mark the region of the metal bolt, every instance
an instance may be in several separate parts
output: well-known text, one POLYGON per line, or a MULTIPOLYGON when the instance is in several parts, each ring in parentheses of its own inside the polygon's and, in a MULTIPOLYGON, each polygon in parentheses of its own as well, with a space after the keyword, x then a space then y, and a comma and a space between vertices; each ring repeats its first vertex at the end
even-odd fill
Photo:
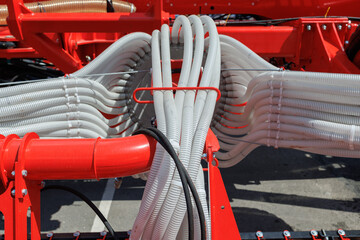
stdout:
POLYGON ((215 152, 213 155, 213 158, 216 158, 215 152))
POLYGON ((345 42, 346 45, 350 43, 349 42, 347 39, 345 42))
POLYGON ((86 55, 88 56, 85 57, 88 62, 90 62, 92 60, 90 56, 86 55))
POLYGON ((345 231, 341 229, 339 229, 338 232, 339 235, 344 236, 345 235, 345 231))
POLYGON ((27 170, 22 170, 22 175, 23 177, 27 177, 28 173, 27 170))
POLYGON ((11 190, 11 195, 14 196, 15 196, 15 189, 11 190))
POLYGON ((207 158, 207 154, 205 153, 203 154, 202 155, 202 159, 206 159, 207 158))
POLYGON ((259 231, 257 231, 256 234, 257 237, 262 238, 263 236, 263 232, 259 231))
POLYGON ((338 24, 337 27, 338 30, 342 30, 342 25, 340 24, 338 24))
POLYGON ((311 31, 312 28, 310 24, 309 23, 306 27, 307 30, 310 31, 311 31))
POLYGON ((106 231, 102 231, 101 233, 100 231, 100 234, 102 237, 107 235, 107 232, 106 231))
POLYGON ((324 30, 328 29, 327 28, 327 27, 324 23, 322 26, 323 31, 324 30))
POLYGON ((127 233, 129 237, 131 234, 131 230, 128 230, 127 233))
POLYGON ((44 188, 46 184, 45 181, 41 181, 41 188, 44 188))
POLYGON ((123 181, 123 178, 122 177, 118 177, 114 179, 114 185, 115 189, 120 189, 121 185, 123 181))
POLYGON ((76 237, 80 236, 80 232, 78 231, 77 231, 73 233, 73 236, 76 237))
POLYGON ((27 189, 22 189, 21 193, 22 193, 23 196, 26 196, 28 192, 27 189))
POLYGON ((312 236, 318 236, 318 232, 315 230, 311 230, 310 233, 312 236))
POLYGON ((52 237, 53 237, 53 232, 50 232, 45 235, 49 238, 52 237))
POLYGON ((225 206, 221 206, 221 209, 225 209, 225 206))
POLYGON ((350 23, 347 25, 348 29, 351 29, 352 25, 351 27, 351 23, 350 23))
POLYGON ((13 176, 15 176, 15 171, 12 171, 11 174, 13 176))
POLYGON ((286 229, 283 233, 284 236, 286 237, 290 237, 291 235, 289 231, 287 230, 286 229))

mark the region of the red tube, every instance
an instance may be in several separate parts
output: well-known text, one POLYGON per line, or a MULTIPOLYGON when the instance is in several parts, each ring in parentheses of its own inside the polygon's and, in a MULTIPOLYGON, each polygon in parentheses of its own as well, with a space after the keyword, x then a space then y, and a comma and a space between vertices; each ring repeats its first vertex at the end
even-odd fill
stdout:
POLYGON ((43 180, 47 179, 51 180, 70 179, 95 179, 125 176, 131 175, 149 170, 151 165, 155 150, 155 141, 144 135, 138 135, 124 138, 104 139, 39 139, 36 134, 32 133, 22 139, 14 138, 10 136, 4 139, 0 139, 0 166, 5 173, 0 178, 13 178, 11 173, 14 169, 15 160, 20 157, 27 174, 26 179, 37 180, 43 180), (23 141, 23 148, 19 147, 23 141))

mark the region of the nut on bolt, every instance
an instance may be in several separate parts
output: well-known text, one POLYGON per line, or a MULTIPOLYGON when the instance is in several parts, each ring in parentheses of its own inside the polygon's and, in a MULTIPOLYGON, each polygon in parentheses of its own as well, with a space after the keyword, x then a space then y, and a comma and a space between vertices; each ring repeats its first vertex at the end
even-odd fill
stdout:
POLYGON ((261 231, 257 231, 256 234, 257 237, 262 238, 263 236, 263 232, 261 231))
POLYGON ((53 235, 53 232, 50 232, 45 235, 49 238, 53 237, 54 233, 53 235))
POLYGON ((27 177, 28 173, 27 170, 22 170, 22 175, 23 177, 27 177))
POLYGON ((342 229, 338 229, 338 234, 342 236, 346 235, 345 234, 345 231, 342 229))
POLYGON ((77 231, 73 233, 73 236, 76 237, 80 236, 80 232, 78 231, 77 231))
POLYGON ((328 27, 324 24, 321 26, 323 30, 326 30, 327 28, 328 27))
POLYGON ((306 28, 309 32, 312 28, 312 27, 309 23, 307 26, 306 24, 306 28))
POLYGON ((26 189, 22 189, 21 193, 22 193, 23 196, 26 196, 28 192, 28 190, 26 189))
POLYGON ((284 230, 286 231, 283 231, 283 235, 286 237, 290 237, 291 235, 289 231, 288 230, 284 230))
POLYGON ((312 236, 318 236, 318 232, 315 230, 311 230, 310 233, 312 236))
POLYGON ((340 24, 338 24, 337 27, 338 30, 342 30, 342 25, 340 24))
POLYGON ((107 232, 106 231, 102 231, 101 233, 100 231, 100 235, 103 237, 107 235, 107 232))

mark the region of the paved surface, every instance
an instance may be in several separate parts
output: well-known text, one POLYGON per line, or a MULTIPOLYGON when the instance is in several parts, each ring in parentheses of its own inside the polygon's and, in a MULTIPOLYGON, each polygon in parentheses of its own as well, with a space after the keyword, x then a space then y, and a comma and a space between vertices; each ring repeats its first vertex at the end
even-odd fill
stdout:
MULTIPOLYGON (((266 231, 281 231, 285 229, 292 231, 307 231, 311 229, 321 229, 334 230, 341 228, 348 230, 360 229, 360 159, 352 159, 332 158, 291 150, 275 150, 270 148, 262 147, 251 153, 248 157, 235 167, 222 170, 223 177, 240 231, 245 232, 261 230, 266 231)), ((98 181, 61 181, 56 182, 48 181, 47 184, 60 184, 70 186, 87 195, 98 207, 102 201, 102 207, 109 212, 108 219, 115 229, 119 231, 126 231, 130 229, 138 211, 145 182, 141 180, 129 177, 124 180, 121 189, 115 191, 113 199, 107 195, 103 200, 104 190, 107 184, 106 180, 98 181)), ((95 215, 88 206, 69 193, 61 191, 50 190, 42 194, 42 232, 63 232, 86 231, 104 228, 94 222, 95 215)), ((0 232, 3 228, 3 221, 0 221, 0 232)))

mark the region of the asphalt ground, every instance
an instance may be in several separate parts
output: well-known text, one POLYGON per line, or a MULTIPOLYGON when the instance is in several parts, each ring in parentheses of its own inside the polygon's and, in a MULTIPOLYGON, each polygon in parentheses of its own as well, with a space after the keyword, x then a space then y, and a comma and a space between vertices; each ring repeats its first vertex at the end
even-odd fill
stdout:
MULTIPOLYGON (((360 230, 360 159, 335 158, 285 149, 277 149, 261 147, 254 151, 245 159, 234 167, 221 170, 235 218, 240 232, 271 231, 282 231, 286 229, 290 231, 308 231, 312 229, 336 230, 340 228, 347 230, 360 230)), ((144 180, 128 177, 123 180, 122 187, 116 191, 113 187, 113 180, 106 180, 96 181, 92 180, 66 181, 47 181, 46 185, 57 184, 71 187, 81 192, 91 199, 104 213, 116 231, 127 231, 131 228, 137 214, 145 184, 144 180)), ((81 232, 100 231, 105 228, 99 221, 95 220, 95 214, 87 205, 76 197, 64 191, 50 190, 42 193, 41 200, 42 213, 41 228, 42 232, 81 232)), ((0 222, 0 232, 4 229, 3 218, 0 222)))

